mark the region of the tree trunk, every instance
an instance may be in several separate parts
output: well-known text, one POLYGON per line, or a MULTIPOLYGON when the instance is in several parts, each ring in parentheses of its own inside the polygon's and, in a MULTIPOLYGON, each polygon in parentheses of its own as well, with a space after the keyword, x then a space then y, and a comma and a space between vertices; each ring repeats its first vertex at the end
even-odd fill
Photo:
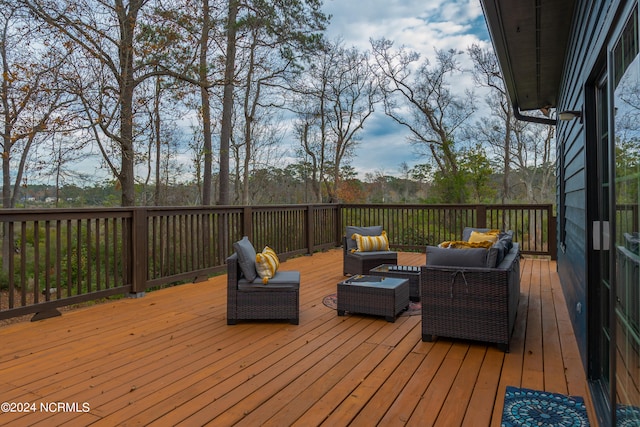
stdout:
POLYGON ((236 20, 238 9, 238 0, 229 0, 228 10, 227 39, 223 97, 223 106, 220 141, 220 157, 219 161, 220 165, 219 180, 219 196, 218 205, 225 205, 229 204, 230 197, 229 186, 229 150, 232 128, 232 116, 234 101, 235 56, 236 52, 236 20))
POLYGON ((244 132, 245 154, 244 158, 242 199, 244 205, 250 205, 250 199, 249 182, 250 180, 250 167, 252 158, 253 142, 253 123, 260 94, 260 83, 256 83, 255 94, 252 99, 252 91, 254 83, 253 79, 255 67, 255 52, 257 48, 258 35, 254 33, 249 55, 248 71, 245 80, 246 89, 245 87, 244 106, 243 104, 245 124, 244 132))
POLYGON ((133 47, 134 35, 138 11, 143 1, 132 1, 127 8, 118 0, 116 9, 120 16, 121 43, 119 48, 120 70, 121 81, 120 92, 120 135, 121 157, 121 170, 119 176, 122 194, 121 206, 135 206, 135 177, 134 173, 135 153, 133 142, 133 102, 135 83, 133 73, 134 51, 133 47))
POLYGON ((200 56, 199 69, 200 91, 202 107, 204 164, 202 194, 202 204, 206 206, 211 205, 212 173, 212 140, 211 117, 211 111, 208 88, 208 68, 207 64, 208 54, 208 47, 210 23, 210 17, 209 0, 203 0, 203 5, 202 9, 203 17, 203 23, 200 44, 200 56))
MULTIPOLYGON (((10 146, 10 142, 6 136, 4 139, 5 148, 2 154, 2 165, 3 183, 2 188, 3 208, 10 208, 11 198, 11 187, 9 163, 9 152, 6 148, 10 146)), ((3 272, 9 272, 9 258, 11 255, 11 250, 13 243, 9 237, 9 222, 3 222, 2 237, 2 264, 3 272)), ((5 123, 5 129, 7 126, 5 123)))
POLYGON ((155 163, 156 163, 155 174, 155 188, 154 201, 156 206, 160 206, 162 204, 161 189, 162 184, 161 173, 161 125, 160 108, 161 86, 161 80, 159 76, 156 80, 154 108, 153 114, 154 118, 154 136, 156 144, 155 163))
POLYGON ((2 208, 11 208, 11 200, 12 202, 11 193, 11 186, 10 163, 10 149, 11 143, 9 138, 5 136, 4 141, 4 149, 2 153, 2 173, 3 177, 2 194, 2 208))

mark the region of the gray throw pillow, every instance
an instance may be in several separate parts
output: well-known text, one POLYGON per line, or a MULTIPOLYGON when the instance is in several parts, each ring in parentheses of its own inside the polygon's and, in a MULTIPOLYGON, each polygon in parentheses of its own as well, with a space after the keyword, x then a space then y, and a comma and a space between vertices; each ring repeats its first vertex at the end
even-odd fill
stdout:
POLYGON ((508 231, 500 234, 499 237, 498 242, 502 242, 504 246, 506 252, 510 251, 513 246, 513 231, 510 230, 508 231))
POLYGON ((357 226, 346 226, 346 234, 347 250, 357 249, 357 242, 351 238, 354 233, 359 234, 363 236, 378 236, 382 234, 383 228, 382 226, 369 226, 365 227, 357 226))
POLYGON ((246 235, 241 240, 233 244, 234 249, 238 255, 238 262, 241 270, 245 278, 249 281, 253 281, 257 276, 257 272, 255 267, 256 257, 256 253, 255 249, 246 235))
POLYGON ((495 268, 498 262, 499 254, 501 251, 499 247, 498 247, 494 244, 493 246, 489 248, 487 253, 486 260, 486 267, 491 268, 495 268))
POLYGON ((487 249, 482 248, 460 249, 455 249, 443 248, 432 246, 427 246, 426 251, 426 265, 432 265, 458 267, 486 267, 487 259, 487 249))
POLYGON ((511 239, 503 238, 505 239, 500 239, 494 244, 490 250, 495 250, 497 256, 496 257, 495 264, 492 266, 494 267, 498 266, 503 260, 506 255, 509 251, 512 244, 511 239))

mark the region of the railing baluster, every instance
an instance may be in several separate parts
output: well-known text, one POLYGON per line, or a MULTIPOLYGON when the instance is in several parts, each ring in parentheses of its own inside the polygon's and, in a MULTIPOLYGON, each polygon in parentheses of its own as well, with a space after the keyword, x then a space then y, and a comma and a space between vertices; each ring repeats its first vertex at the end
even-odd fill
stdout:
POLYGON ((56 299, 62 298, 62 281, 61 277, 62 273, 62 249, 61 228, 62 220, 56 220, 55 223, 56 224, 55 229, 56 250, 55 259, 55 279, 56 295, 56 299))
POLYGON ((93 268, 93 264, 91 261, 93 258, 92 243, 92 227, 91 229, 92 220, 87 218, 86 223, 86 246, 87 256, 86 269, 87 267, 86 284, 87 292, 92 292, 93 286, 92 287, 93 268))
MULTIPOLYGON (((40 243, 39 223, 38 221, 34 221, 34 280, 33 287, 34 299, 34 303, 38 304, 39 300, 39 292, 38 292, 40 285, 39 279, 40 273, 40 248, 39 241, 40 243)), ((26 296, 26 288, 23 292, 23 301, 26 296)), ((24 301, 22 305, 25 305, 24 301)))
MULTIPOLYGON (((22 221, 20 229, 20 241, 21 239, 20 248, 20 284, 22 292, 24 296, 22 300, 22 305, 26 305, 26 292, 28 288, 27 265, 27 221, 22 221)), ((14 277, 13 266, 13 262, 11 262, 10 269, 10 278, 12 284, 14 277)), ((10 240, 14 246, 15 245, 12 234, 10 240)), ((14 291, 10 289, 10 295, 12 296, 14 291)), ((12 261, 14 249, 12 251, 12 255, 10 258, 12 261)), ((10 224, 13 231, 13 223, 10 224)), ((9 307, 14 307, 11 303, 9 307)))
POLYGON ((67 270, 66 279, 67 297, 71 297, 73 293, 72 272, 72 222, 69 218, 66 221, 66 243, 67 247, 65 256, 66 260, 66 266, 67 270))
POLYGON ((111 221, 109 219, 105 219, 104 224, 105 224, 104 233, 104 247, 105 257, 104 264, 105 270, 104 274, 105 288, 108 289, 110 288, 110 280, 111 274, 109 258, 110 259, 110 252, 111 248, 110 245, 110 225, 111 221))
POLYGON ((100 279, 101 277, 101 265, 102 261, 101 256, 101 249, 100 251, 101 246, 100 225, 101 221, 98 217, 95 222, 95 267, 96 290, 102 290, 102 283, 100 279))

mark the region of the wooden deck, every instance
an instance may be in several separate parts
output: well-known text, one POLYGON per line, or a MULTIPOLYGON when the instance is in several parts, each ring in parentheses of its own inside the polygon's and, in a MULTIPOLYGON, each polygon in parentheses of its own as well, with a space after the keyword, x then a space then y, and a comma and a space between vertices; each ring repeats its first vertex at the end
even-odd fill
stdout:
MULTIPOLYGON (((7 426, 93 425, 97 426, 154 425, 205 425, 340 426, 344 425, 499 426, 505 387, 511 385, 584 396, 593 426, 595 419, 578 351, 553 261, 523 259, 521 301, 510 353, 504 354, 493 346, 443 339, 430 343, 421 342, 420 316, 401 316, 392 324, 380 318, 355 315, 339 317, 322 303, 323 297, 335 291, 337 282, 343 279, 340 249, 285 261, 280 268, 301 270, 302 280, 299 326, 278 322, 257 322, 226 326, 226 276, 149 293, 143 298, 116 301, 64 313, 61 317, 0 327, 0 396, 22 412, 0 413, 0 424, 7 426)), ((423 264, 424 254, 400 253, 399 264, 423 264)))

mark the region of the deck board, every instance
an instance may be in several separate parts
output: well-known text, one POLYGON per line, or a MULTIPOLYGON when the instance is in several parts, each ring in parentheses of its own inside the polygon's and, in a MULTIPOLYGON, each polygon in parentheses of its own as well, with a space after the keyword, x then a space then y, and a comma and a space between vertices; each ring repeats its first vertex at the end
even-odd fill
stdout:
MULTIPOLYGON (((508 384, 585 396, 590 416, 594 420, 588 389, 554 262, 524 258, 521 263, 521 296, 510 353, 503 353, 493 345, 440 338, 433 342, 422 342, 420 316, 400 316, 394 324, 373 316, 350 315, 341 317, 321 303, 323 297, 336 291, 336 283, 343 279, 340 249, 283 261, 281 269, 301 270, 302 279, 299 326, 281 322, 241 322, 233 326, 226 326, 226 275, 218 276, 201 283, 178 286, 148 293, 144 298, 118 300, 64 312, 63 316, 32 323, 26 322, 0 326, 0 389, 4 401, 41 403, 54 402, 90 404, 89 412, 0 413, 1 425, 92 425, 96 426, 167 425, 276 425, 364 426, 379 425, 499 426, 503 393, 508 384)), ((424 263, 424 254, 399 253, 400 264, 417 265, 424 263)))

